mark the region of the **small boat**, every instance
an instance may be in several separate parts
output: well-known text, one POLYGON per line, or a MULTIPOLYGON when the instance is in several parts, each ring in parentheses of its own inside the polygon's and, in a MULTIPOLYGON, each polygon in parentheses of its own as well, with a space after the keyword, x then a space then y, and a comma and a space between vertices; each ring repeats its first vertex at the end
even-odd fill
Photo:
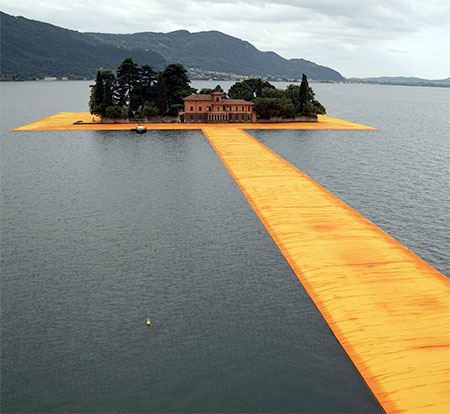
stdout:
POLYGON ((132 129, 132 131, 134 131, 140 134, 146 133, 147 132, 147 128, 144 126, 140 125, 137 127, 132 129))

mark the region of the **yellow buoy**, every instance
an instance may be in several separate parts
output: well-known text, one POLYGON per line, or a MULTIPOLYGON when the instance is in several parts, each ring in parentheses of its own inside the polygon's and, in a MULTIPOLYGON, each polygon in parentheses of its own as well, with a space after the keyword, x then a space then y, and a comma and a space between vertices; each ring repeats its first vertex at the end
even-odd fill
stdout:
POLYGON ((148 317, 146 324, 148 326, 152 325, 151 324, 151 322, 148 317))

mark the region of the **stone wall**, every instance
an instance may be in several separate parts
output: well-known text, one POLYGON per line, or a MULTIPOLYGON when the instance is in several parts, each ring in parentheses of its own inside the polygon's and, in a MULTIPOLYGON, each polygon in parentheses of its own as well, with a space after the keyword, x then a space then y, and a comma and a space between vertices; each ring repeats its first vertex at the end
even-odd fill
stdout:
POLYGON ((315 122, 319 121, 317 115, 313 115, 309 116, 303 116, 292 118, 273 117, 269 119, 258 119, 257 122, 260 123, 278 123, 299 122, 315 122))
POLYGON ((154 116, 156 117, 140 118, 114 118, 102 117, 101 123, 110 124, 123 124, 134 123, 132 124, 141 123, 175 123, 179 122, 179 117, 171 116, 154 116))

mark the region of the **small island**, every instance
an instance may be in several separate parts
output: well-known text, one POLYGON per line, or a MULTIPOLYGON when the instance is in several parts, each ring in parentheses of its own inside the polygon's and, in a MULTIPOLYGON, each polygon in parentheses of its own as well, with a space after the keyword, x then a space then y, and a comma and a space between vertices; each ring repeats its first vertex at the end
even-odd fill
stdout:
POLYGON ((218 84, 215 89, 205 88, 199 91, 191 87, 186 69, 180 64, 171 64, 157 74, 150 65, 138 66, 131 58, 127 58, 120 64, 115 74, 109 70, 98 71, 95 84, 91 86, 91 91, 89 103, 90 113, 99 116, 102 123, 224 123, 317 122, 317 114, 326 114, 326 109, 315 98, 314 92, 308 83, 307 76, 303 73, 301 85, 289 85, 284 91, 259 78, 251 78, 234 84, 226 94, 218 84))

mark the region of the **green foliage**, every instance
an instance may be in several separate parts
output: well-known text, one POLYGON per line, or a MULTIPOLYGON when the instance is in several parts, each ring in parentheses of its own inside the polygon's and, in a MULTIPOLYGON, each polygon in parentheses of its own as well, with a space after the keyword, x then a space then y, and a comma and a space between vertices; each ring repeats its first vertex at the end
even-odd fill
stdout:
POLYGON ((91 93, 89 103, 90 112, 95 115, 106 116, 106 108, 109 106, 114 105, 113 90, 114 74, 109 71, 98 71, 95 84, 91 86, 91 93))
POLYGON ((110 118, 115 118, 126 117, 127 113, 127 112, 123 107, 116 105, 111 105, 113 106, 108 106, 106 109, 106 116, 110 118))
POLYGON ((299 115, 308 116, 314 115, 314 107, 311 101, 306 101, 301 107, 301 114, 299 115))
POLYGON ((158 108, 161 115, 162 115, 166 114, 168 105, 168 101, 167 90, 164 78, 161 72, 160 71, 157 82, 158 104, 158 108))
POLYGON ((321 114, 326 114, 325 107, 316 100, 313 90, 308 84, 306 75, 303 75, 303 80, 301 85, 289 85, 286 89, 282 90, 276 88, 268 82, 263 82, 259 79, 250 79, 236 83, 230 88, 229 93, 230 98, 237 99, 253 100, 256 94, 260 93, 262 97, 257 97, 255 101, 255 110, 260 118, 265 119, 273 117, 281 116, 285 118, 294 118, 295 116, 321 114))
POLYGON ((254 99, 254 95, 252 90, 251 88, 247 83, 243 82, 238 82, 233 85, 229 88, 228 95, 230 99, 243 99, 248 101, 252 101, 254 99))
POLYGON ((255 94, 257 98, 263 97, 263 91, 262 82, 260 78, 258 78, 256 83, 256 87, 255 94))
POLYGON ((321 103, 316 100, 313 100, 312 102, 315 114, 322 114, 322 115, 326 114, 326 109, 321 103))
POLYGON ((138 95, 137 91, 140 80, 140 71, 138 65, 130 58, 126 58, 120 65, 117 70, 117 84, 115 92, 116 92, 116 99, 119 106, 125 105, 129 107, 131 112, 137 109, 139 105, 138 95))
POLYGON ((169 115, 172 116, 177 116, 179 111, 183 109, 184 107, 184 105, 182 104, 174 104, 170 106, 169 111, 169 115))
POLYGON ((143 102, 152 102, 156 103, 157 99, 157 93, 156 82, 158 75, 151 66, 147 65, 143 65, 140 70, 140 80, 138 89, 143 102))
POLYGON ((314 94, 312 90, 309 86, 307 79, 307 77, 304 73, 302 76, 302 81, 299 90, 298 102, 300 110, 299 111, 301 115, 313 115, 314 108, 312 105, 312 101, 314 98, 314 94), (307 103, 311 103, 311 105, 307 105, 307 103))
POLYGON ((104 114, 102 111, 102 115, 107 113, 106 112, 106 108, 114 105, 113 92, 113 79, 112 79, 108 77, 105 81, 104 86, 104 93, 103 102, 104 114))
POLYGON ((145 117, 152 117, 157 116, 159 115, 159 111, 156 107, 152 106, 144 106, 142 110, 142 116, 145 117))
POLYGON ((277 117, 285 115, 286 111, 286 106, 281 99, 275 98, 256 98, 254 108, 259 118, 265 119, 269 119, 272 117, 277 117))
POLYGON ((163 70, 162 74, 167 92, 168 103, 169 107, 175 104, 183 104, 183 98, 193 93, 197 90, 189 86, 190 81, 187 75, 187 71, 182 64, 170 64, 163 70))
POLYGON ((202 88, 199 92, 199 94, 205 94, 203 95, 212 94, 214 91, 214 89, 208 88, 202 88))
POLYGON ((283 99, 285 98, 285 94, 283 90, 278 89, 274 88, 270 88, 266 87, 267 88, 262 89, 262 96, 260 97, 267 98, 274 98, 283 99))
POLYGON ((170 114, 178 115, 178 109, 183 106, 183 97, 195 92, 195 89, 189 87, 189 80, 186 75, 186 71, 181 64, 171 65, 157 75, 149 65, 145 65, 140 68, 131 58, 126 58, 117 69, 117 77, 110 71, 98 71, 95 84, 91 86, 91 92, 89 102, 89 107, 92 114, 108 116, 107 109, 116 117, 135 117, 165 115, 170 107, 170 114), (167 89, 164 73, 171 84, 171 93, 167 89))
POLYGON ((250 101, 253 101, 259 92, 263 97, 263 89, 268 88, 275 88, 273 85, 266 81, 260 81, 262 79, 252 78, 239 82, 235 83, 229 90, 228 94, 229 98, 234 99, 242 99, 250 101))
POLYGON ((285 112, 283 116, 287 118, 294 118, 296 114, 295 113, 295 107, 291 101, 285 101, 285 108, 286 106, 285 112))

